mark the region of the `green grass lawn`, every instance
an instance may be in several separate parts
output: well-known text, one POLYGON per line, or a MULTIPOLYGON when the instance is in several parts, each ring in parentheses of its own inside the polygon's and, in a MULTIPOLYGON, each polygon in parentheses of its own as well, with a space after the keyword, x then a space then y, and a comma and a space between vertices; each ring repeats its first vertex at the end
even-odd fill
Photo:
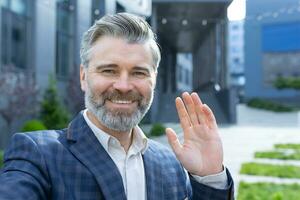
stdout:
POLYGON ((256 152, 255 154, 255 158, 268 158, 272 159, 291 160, 300 160, 300 144, 292 143, 289 143, 285 144, 274 144, 275 150, 269 151, 256 152))
POLYGON ((293 151, 289 152, 274 150, 276 151, 272 151, 256 152, 255 154, 255 158, 268 158, 273 159, 290 160, 300 160, 300 151, 293 151))
POLYGON ((280 149, 278 148, 283 149, 291 149, 300 150, 300 144, 296 144, 288 143, 286 144, 276 144, 273 146, 277 149, 280 149))
POLYGON ((300 178, 300 167, 289 165, 279 165, 267 164, 255 163, 251 162, 253 163, 244 163, 241 168, 240 173, 243 174, 253 175, 264 176, 269 176, 285 178, 300 178))
POLYGON ((296 184, 288 185, 289 184, 284 184, 262 183, 250 183, 240 182, 238 192, 238 196, 237 200, 299 200, 300 198, 300 185, 296 184))

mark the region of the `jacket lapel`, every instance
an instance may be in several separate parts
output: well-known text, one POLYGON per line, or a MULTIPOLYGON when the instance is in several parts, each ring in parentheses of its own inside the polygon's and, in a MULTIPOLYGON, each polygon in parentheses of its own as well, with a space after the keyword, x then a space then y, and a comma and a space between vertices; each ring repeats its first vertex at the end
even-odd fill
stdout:
POLYGON ((105 199, 115 199, 126 200, 126 197, 123 185, 122 178, 116 166, 108 154, 97 139, 93 132, 86 123, 81 112, 76 117, 69 125, 68 129, 67 138, 71 145, 68 147, 75 157, 79 160, 92 172, 100 187, 105 199))
POLYGON ((160 163, 161 162, 155 151, 155 148, 152 143, 150 139, 148 148, 143 155, 144 166, 145 170, 146 179, 147 199, 147 200, 151 200, 164 199, 163 192, 163 186, 162 167, 160 163))

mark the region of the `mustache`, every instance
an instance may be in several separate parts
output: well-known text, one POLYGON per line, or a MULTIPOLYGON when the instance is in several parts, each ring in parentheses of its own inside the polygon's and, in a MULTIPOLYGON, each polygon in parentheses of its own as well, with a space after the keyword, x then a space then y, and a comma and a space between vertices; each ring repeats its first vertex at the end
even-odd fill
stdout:
POLYGON ((127 93, 121 93, 121 92, 117 90, 112 90, 114 91, 109 91, 102 94, 102 97, 104 101, 107 100, 115 100, 132 101, 139 101, 143 100, 143 96, 137 92, 135 91, 130 91, 127 93))

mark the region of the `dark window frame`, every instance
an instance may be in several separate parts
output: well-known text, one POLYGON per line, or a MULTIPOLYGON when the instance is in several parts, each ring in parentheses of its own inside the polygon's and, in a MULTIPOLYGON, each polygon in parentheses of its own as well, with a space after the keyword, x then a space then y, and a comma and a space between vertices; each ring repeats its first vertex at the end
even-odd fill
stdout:
POLYGON ((76 34, 75 36, 76 30, 76 11, 75 13, 76 5, 76 0, 67 0, 61 1, 57 0, 56 3, 56 48, 55 46, 56 51, 55 72, 58 79, 63 80, 67 79, 75 63, 75 44, 76 34), (63 26, 61 24, 65 22, 63 26), (67 21, 62 21, 66 19, 67 21))

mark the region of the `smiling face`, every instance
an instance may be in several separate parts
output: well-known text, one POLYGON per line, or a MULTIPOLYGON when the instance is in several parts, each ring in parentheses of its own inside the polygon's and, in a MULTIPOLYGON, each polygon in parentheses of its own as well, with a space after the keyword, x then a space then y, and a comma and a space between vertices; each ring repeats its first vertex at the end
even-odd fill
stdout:
POLYGON ((89 63, 87 68, 81 67, 80 71, 81 85, 82 90, 85 91, 85 104, 88 109, 94 116, 97 120, 99 125, 112 130, 122 132, 129 131, 136 126, 151 106, 156 79, 156 73, 151 52, 150 46, 147 42, 142 44, 136 43, 129 43, 124 39, 104 36, 97 40, 91 49, 89 63))

